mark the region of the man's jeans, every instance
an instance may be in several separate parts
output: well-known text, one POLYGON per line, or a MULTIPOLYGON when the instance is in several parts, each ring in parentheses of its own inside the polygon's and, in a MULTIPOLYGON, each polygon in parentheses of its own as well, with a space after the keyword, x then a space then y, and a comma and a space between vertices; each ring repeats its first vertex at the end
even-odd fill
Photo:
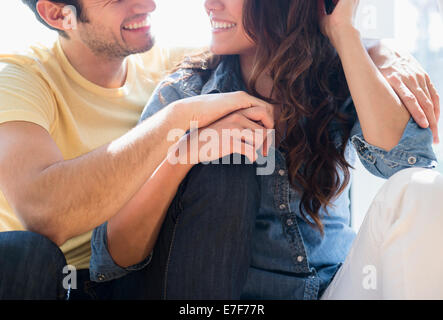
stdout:
MULTIPOLYGON (((250 261, 250 241, 259 204, 260 191, 255 165, 212 165, 199 164, 193 168, 182 183, 169 209, 154 250, 151 262, 146 268, 119 279, 104 283, 91 283, 87 280, 89 294, 84 296, 82 292, 71 291, 71 297, 106 299, 239 299, 246 279, 250 261)), ((0 257, 5 260, 0 264, 0 299, 52 299, 63 298, 65 294, 62 285, 64 275, 62 270, 66 263, 58 247, 43 237, 28 232, 20 233, 0 233, 0 257)), ((79 284, 79 290, 84 291, 85 284, 79 284)))
POLYGON ((64 299, 66 296, 66 292, 63 288, 62 282, 64 277, 63 270, 66 264, 65 257, 59 248, 49 240, 42 236, 35 233, 22 231, 0 233, 0 300, 9 299, 37 299, 42 300, 51 299, 64 299))

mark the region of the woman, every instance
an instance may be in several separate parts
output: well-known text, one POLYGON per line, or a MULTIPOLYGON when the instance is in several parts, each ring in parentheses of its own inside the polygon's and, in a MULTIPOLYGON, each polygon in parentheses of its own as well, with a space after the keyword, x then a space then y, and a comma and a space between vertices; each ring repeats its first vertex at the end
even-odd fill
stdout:
MULTIPOLYGON (((143 268, 152 260, 144 272, 144 282, 133 276, 147 290, 160 291, 146 296, 169 298, 257 298, 280 299, 357 298, 410 298, 421 294, 442 297, 441 280, 429 279, 421 283, 415 269, 408 269, 414 260, 413 239, 421 246, 420 258, 434 258, 436 271, 443 266, 443 258, 424 246, 430 239, 443 240, 435 227, 423 225, 423 221, 402 206, 408 198, 414 206, 421 200, 432 206, 436 204, 435 192, 442 191, 441 177, 426 169, 420 176, 428 177, 424 186, 433 188, 420 197, 410 192, 403 198, 405 192, 411 189, 418 169, 405 170, 393 177, 373 204, 357 238, 349 226, 349 184, 355 149, 366 168, 375 175, 388 178, 403 169, 414 167, 431 168, 435 166, 435 157, 432 151, 432 135, 430 129, 420 129, 370 59, 353 24, 358 0, 341 0, 330 16, 323 15, 324 7, 316 1, 281 0, 206 0, 205 5, 213 26, 212 53, 192 58, 159 87, 142 115, 143 120, 173 101, 195 95, 247 91, 271 103, 273 107, 250 108, 221 119, 206 128, 221 135, 223 129, 266 130, 276 128, 275 158, 275 171, 270 175, 258 176, 245 165, 232 170, 220 165, 196 165, 226 156, 234 152, 223 150, 219 154, 196 153, 191 146, 202 142, 199 135, 186 134, 147 183, 144 205, 147 214, 138 217, 130 210, 116 216, 94 232, 92 278, 106 270, 106 260, 94 261, 107 248, 112 259, 121 266, 129 266, 149 255, 153 245, 138 235, 158 235, 163 218, 154 223, 149 219, 159 211, 166 220, 153 254, 140 265, 120 269, 120 275, 143 268), (375 269, 379 273, 362 287, 364 276, 375 269), (184 155, 185 162, 171 161, 184 155), (395 221, 401 223, 402 229, 396 229, 395 221), (395 289, 399 283, 408 290, 395 289), (201 197, 214 204, 202 203, 201 197), (212 182, 216 191, 209 187, 212 182)), ((254 161, 258 159, 256 152, 265 144, 264 154, 270 144, 266 139, 234 136, 242 142, 236 151, 254 161)), ((443 220, 436 215, 435 225, 441 227, 443 220)))

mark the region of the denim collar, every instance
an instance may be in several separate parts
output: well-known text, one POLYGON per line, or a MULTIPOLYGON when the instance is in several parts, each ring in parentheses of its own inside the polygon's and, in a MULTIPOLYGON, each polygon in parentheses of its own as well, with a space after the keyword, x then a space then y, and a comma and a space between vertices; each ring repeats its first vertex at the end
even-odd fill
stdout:
POLYGON ((221 61, 216 68, 211 74, 210 78, 205 84, 202 89, 201 94, 222 93, 232 92, 239 91, 246 91, 246 87, 242 78, 240 66, 239 55, 230 55, 222 57, 221 61))

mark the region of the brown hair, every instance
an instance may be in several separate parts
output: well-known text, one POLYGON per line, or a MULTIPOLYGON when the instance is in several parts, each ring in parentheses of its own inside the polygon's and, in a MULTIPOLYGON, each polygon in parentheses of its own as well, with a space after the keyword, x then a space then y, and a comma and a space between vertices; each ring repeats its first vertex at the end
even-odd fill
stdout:
MULTIPOLYGON (((350 180, 349 164, 345 158, 345 150, 353 123, 352 117, 339 112, 339 108, 350 95, 339 57, 328 39, 321 33, 319 25, 319 2, 312 0, 244 0, 243 23, 247 33, 257 46, 253 71, 247 85, 249 93, 282 107, 281 121, 286 121, 287 131, 283 146, 288 152, 286 159, 291 185, 302 194, 299 209, 308 224, 317 228, 323 236, 323 226, 319 212, 322 207, 328 213, 327 207, 332 205, 333 198, 343 192, 350 180), (261 96, 256 89, 257 78, 265 72, 269 73, 273 81, 272 98, 261 96), (336 145, 330 127, 333 121, 338 125, 342 132, 340 144, 336 145), (312 218, 313 224, 307 217, 312 218)), ((221 58, 205 54, 187 60, 181 65, 185 68, 204 69, 213 67, 221 58)))

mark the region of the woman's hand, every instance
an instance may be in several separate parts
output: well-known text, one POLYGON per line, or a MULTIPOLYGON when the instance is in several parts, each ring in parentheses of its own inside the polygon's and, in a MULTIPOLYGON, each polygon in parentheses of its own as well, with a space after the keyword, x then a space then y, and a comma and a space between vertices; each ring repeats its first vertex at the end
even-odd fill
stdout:
POLYGON ((374 63, 391 86, 395 91, 418 125, 424 128, 430 127, 434 138, 434 143, 439 143, 438 127, 438 123, 440 116, 440 99, 436 89, 429 76, 412 55, 405 53, 400 53, 389 47, 377 41, 377 44, 369 48, 368 52, 374 63))
MULTIPOLYGON (((379 44, 369 49, 368 53, 376 66, 396 93, 410 114, 419 125, 424 128, 430 128, 433 135, 434 143, 439 143, 438 130, 438 123, 440 115, 440 105, 439 96, 435 87, 427 74, 416 60, 409 54, 400 54, 389 48, 379 44)), ((320 23, 323 32, 330 40, 333 45, 339 53, 346 50, 346 45, 352 45, 346 39, 346 37, 353 37, 358 32, 355 27, 355 18, 359 2, 358 0, 340 0, 331 15, 325 15, 320 23)))
POLYGON ((339 35, 346 30, 355 30, 355 18, 359 3, 359 0, 339 0, 336 6, 333 11, 331 15, 324 14, 320 22, 322 31, 324 35, 328 37, 333 45, 337 48, 337 44, 335 40, 337 35, 339 35))
POLYGON ((222 118, 208 126, 200 129, 183 136, 172 151, 168 155, 169 160, 183 164, 187 164, 208 163, 222 158, 228 155, 236 153, 246 156, 252 164, 258 157, 258 152, 263 146, 263 153, 266 157, 269 148, 273 142, 271 133, 274 126, 274 117, 273 110, 265 107, 253 107, 232 113, 222 118))

